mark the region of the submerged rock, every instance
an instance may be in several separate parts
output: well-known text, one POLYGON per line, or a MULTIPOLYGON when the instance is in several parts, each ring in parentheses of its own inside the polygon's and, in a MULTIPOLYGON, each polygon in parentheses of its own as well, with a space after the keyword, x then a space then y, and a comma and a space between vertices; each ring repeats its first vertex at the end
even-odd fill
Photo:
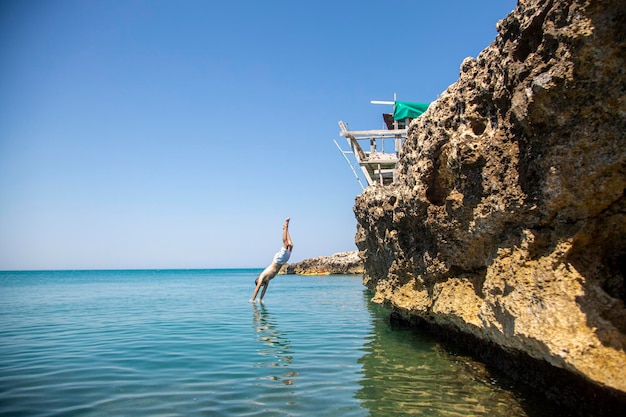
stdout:
POLYGON ((475 59, 469 57, 461 63, 460 77, 411 126, 400 157, 397 183, 390 186, 370 186, 357 198, 354 209, 358 224, 356 242, 364 259, 364 284, 374 292, 374 300, 393 310, 394 315, 408 321, 416 321, 470 337, 515 355, 522 355, 560 369, 595 388, 606 390, 619 404, 626 396, 626 291, 623 278, 626 273, 626 140, 626 2, 619 0, 519 0, 517 8, 497 25, 497 39, 475 59))
POLYGON ((342 252, 336 253, 330 256, 325 256, 307 259, 296 263, 286 265, 281 271, 281 273, 288 274, 309 274, 313 275, 326 273, 331 274, 363 274, 363 262, 359 255, 359 251, 352 251, 350 252, 342 252))

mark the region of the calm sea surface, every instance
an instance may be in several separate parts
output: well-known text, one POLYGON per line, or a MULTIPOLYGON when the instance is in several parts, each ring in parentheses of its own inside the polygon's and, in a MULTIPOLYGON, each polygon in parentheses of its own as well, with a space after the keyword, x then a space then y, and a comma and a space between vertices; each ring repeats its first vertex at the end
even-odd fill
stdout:
POLYGON ((344 276, 307 277, 279 275, 270 285, 263 304, 249 302, 259 270, 223 270, 0 272, 0 416, 295 416, 518 416, 541 415, 547 409, 500 377, 494 377, 470 359, 448 353, 435 340, 410 329, 394 327, 385 320, 388 312, 371 303, 360 278, 344 276))

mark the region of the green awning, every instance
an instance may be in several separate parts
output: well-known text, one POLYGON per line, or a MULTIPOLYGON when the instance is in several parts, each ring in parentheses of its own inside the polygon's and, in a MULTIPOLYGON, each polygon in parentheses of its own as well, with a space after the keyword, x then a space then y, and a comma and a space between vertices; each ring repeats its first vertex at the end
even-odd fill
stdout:
POLYGON ((403 120, 406 118, 417 118, 426 111, 430 103, 396 101, 394 105, 394 112, 393 116, 394 120, 403 120))

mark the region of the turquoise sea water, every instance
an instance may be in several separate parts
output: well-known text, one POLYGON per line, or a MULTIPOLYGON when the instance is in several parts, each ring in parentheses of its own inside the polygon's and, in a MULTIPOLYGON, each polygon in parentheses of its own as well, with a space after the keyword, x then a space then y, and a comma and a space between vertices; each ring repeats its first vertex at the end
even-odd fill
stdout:
POLYGON ((541 415, 542 404, 537 405, 502 379, 488 374, 480 365, 466 358, 450 354, 431 338, 409 329, 390 326, 386 311, 368 301, 370 296, 357 277, 339 276, 310 277, 279 276, 271 283, 263 304, 249 302, 259 270, 221 270, 0 272, 0 416, 399 416, 410 415, 435 416, 516 416, 541 415))

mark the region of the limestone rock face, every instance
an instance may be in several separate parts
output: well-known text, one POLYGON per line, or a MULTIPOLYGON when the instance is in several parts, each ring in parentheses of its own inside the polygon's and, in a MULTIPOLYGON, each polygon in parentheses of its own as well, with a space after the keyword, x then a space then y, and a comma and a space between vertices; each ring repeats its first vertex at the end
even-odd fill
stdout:
POLYGON ((370 186, 357 198, 354 209, 358 224, 356 242, 365 260, 364 283, 375 293, 374 299, 408 320, 417 318, 489 341, 508 351, 520 352, 575 374, 596 385, 626 392, 626 320, 624 276, 626 272, 626 76, 626 3, 622 0, 519 0, 517 9, 498 23, 496 40, 475 59, 468 58, 461 64, 459 81, 449 87, 422 117, 413 121, 400 158, 398 183, 390 186, 370 186))
POLYGON ((315 271, 325 271, 331 274, 363 274, 363 262, 359 255, 359 251, 351 251, 349 252, 342 252, 336 253, 330 256, 325 256, 307 259, 297 263, 289 264, 281 270, 282 273, 291 274, 302 274, 315 271))

